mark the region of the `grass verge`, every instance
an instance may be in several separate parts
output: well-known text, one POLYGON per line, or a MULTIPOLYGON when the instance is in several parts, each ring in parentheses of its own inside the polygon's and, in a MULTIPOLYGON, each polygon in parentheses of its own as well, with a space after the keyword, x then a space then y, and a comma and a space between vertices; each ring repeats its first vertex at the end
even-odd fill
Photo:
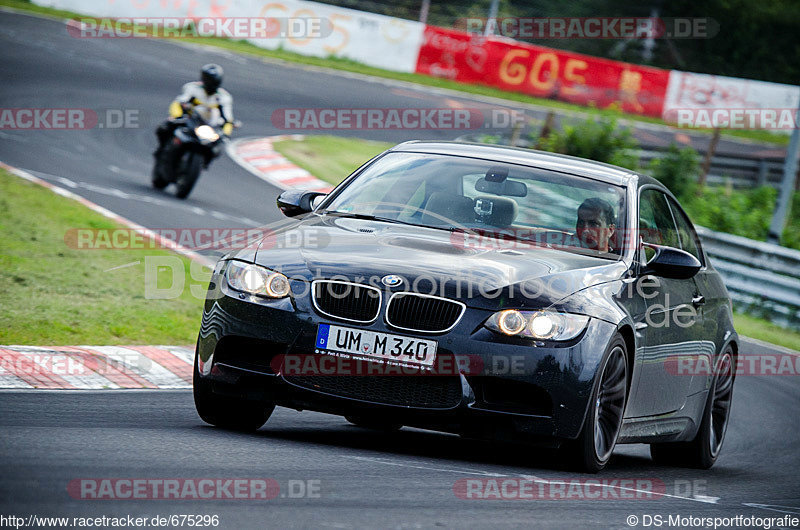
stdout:
POLYGON ((394 145, 390 143, 323 135, 306 136, 304 140, 282 140, 273 143, 273 147, 285 157, 295 164, 305 169, 318 178, 335 185, 340 182, 366 161, 394 145))
POLYGON ((739 313, 734 313, 734 325, 737 332, 741 335, 749 337, 795 350, 800 352, 800 332, 793 330, 786 329, 766 320, 739 313))
MULTIPOLYGON (((194 344, 200 324, 202 299, 191 294, 189 285, 199 294, 208 284, 191 279, 189 260, 168 251, 159 249, 89 250, 72 248, 64 240, 69 228, 112 230, 122 226, 70 199, 0 170, 0 308, 0 344, 49 345, 102 344, 194 344), (175 268, 175 275, 186 279, 186 286, 177 298, 164 300, 147 299, 145 287, 145 262, 152 257, 169 259, 175 268), (134 265, 113 269, 128 264, 134 265)), ((168 268, 162 268, 155 276, 157 288, 167 289, 173 277, 168 268)))
MULTIPOLYGON (((469 84, 420 74, 396 72, 369 66, 350 60, 330 56, 325 58, 308 56, 280 49, 268 50, 257 46, 247 41, 221 38, 191 38, 190 43, 209 45, 257 57, 263 57, 301 64, 335 69, 389 79, 409 82, 417 84, 506 100, 510 103, 516 102, 530 104, 561 111, 585 113, 590 110, 586 107, 554 100, 534 97, 524 94, 486 86, 469 84)), ((768 131, 731 129, 722 131, 722 135, 781 145, 789 145, 789 136, 768 131)), ((0 0, 0 5, 44 15, 61 18, 73 18, 87 15, 35 5, 26 0, 0 0)), ((662 119, 631 114, 624 114, 614 109, 599 109, 601 115, 613 116, 634 122, 640 122, 667 125, 662 119)), ((688 131, 711 135, 712 130, 700 129, 682 129, 688 131)))

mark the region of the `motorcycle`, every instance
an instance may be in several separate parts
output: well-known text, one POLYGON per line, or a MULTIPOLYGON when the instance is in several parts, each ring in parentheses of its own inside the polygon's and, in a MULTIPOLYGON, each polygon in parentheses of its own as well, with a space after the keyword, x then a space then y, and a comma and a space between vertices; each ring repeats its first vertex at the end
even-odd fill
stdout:
POLYGON ((224 141, 222 127, 208 125, 196 111, 192 111, 182 117, 173 120, 174 130, 171 140, 165 146, 155 161, 152 173, 152 186, 157 189, 163 189, 171 183, 176 184, 176 198, 185 199, 189 195, 199 177, 201 169, 206 169, 212 160, 220 155, 224 141))

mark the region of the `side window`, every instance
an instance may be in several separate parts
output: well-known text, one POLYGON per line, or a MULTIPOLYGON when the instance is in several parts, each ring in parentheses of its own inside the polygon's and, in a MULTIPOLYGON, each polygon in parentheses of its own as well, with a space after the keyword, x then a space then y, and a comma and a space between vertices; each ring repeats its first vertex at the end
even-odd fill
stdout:
MULTIPOLYGON (((676 247, 680 246, 674 221, 665 196, 662 192, 654 189, 645 189, 640 193, 639 210, 639 226, 641 239, 646 243, 676 247)), ((645 249, 647 259, 651 258, 652 252, 645 249)))
POLYGON ((682 249, 696 257, 701 263, 705 264, 702 253, 699 239, 691 223, 685 214, 673 199, 668 198, 669 203, 677 225, 678 233, 682 249))

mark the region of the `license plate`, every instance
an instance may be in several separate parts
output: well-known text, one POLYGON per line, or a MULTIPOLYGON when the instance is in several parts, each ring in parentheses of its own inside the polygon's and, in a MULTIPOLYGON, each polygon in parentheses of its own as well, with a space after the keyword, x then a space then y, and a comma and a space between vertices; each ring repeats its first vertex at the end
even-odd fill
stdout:
POLYGON ((326 324, 320 324, 318 330, 316 341, 316 349, 322 352, 334 352, 350 354, 357 357, 416 366, 431 367, 434 363, 437 347, 436 341, 337 326, 326 324))

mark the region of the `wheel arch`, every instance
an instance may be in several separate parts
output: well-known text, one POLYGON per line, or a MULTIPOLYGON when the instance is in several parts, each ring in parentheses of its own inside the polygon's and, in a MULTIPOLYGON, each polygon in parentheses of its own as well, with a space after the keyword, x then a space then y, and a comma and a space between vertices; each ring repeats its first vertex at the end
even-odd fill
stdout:
POLYGON ((626 322, 620 325, 617 331, 617 333, 621 335, 626 345, 626 354, 628 365, 628 396, 630 396, 631 384, 633 377, 634 365, 636 350, 636 341, 634 332, 632 326, 626 322))

